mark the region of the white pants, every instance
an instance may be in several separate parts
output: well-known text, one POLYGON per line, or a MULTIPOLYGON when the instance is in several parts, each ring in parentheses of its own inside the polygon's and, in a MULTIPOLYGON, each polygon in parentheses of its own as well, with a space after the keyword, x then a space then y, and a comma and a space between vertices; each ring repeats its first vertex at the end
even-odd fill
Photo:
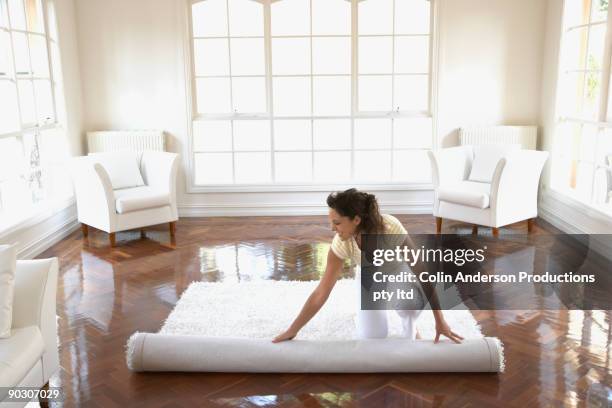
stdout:
POLYGON ((356 270, 357 307, 356 326, 357 338, 362 339, 386 338, 388 334, 388 312, 395 312, 400 316, 402 323, 402 337, 414 340, 417 333, 416 322, 422 311, 423 310, 398 310, 394 311, 382 310, 361 310, 361 280, 359 267, 356 270))

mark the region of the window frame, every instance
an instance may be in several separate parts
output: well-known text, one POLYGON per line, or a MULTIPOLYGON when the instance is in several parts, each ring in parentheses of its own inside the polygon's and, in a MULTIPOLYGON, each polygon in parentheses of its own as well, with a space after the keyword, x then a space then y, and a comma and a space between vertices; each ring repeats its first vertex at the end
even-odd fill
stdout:
POLYGON ((588 201, 577 191, 563 184, 557 171, 564 159, 564 155, 556 149, 560 142, 561 135, 560 128, 565 125, 581 126, 580 137, 582 142, 585 125, 595 127, 595 145, 593 153, 595 153, 600 139, 600 133, 605 133, 608 129, 612 129, 612 117, 609 113, 612 93, 611 85, 612 63, 612 7, 608 7, 606 20, 591 20, 596 0, 590 1, 589 22, 566 27, 565 22, 568 0, 564 0, 561 14, 558 65, 558 77, 556 82, 555 113, 550 176, 550 190, 554 196, 563 201, 608 219, 612 219, 612 209, 595 202, 595 187, 597 172, 603 169, 612 171, 611 167, 598 163, 596 159, 591 162, 578 157, 575 161, 576 172, 582 162, 592 167, 591 183, 588 201), (596 120, 562 113, 560 91, 564 85, 565 75, 569 73, 582 73, 586 83, 586 74, 594 71, 585 66, 579 69, 567 69, 563 64, 565 57, 567 37, 569 32, 588 27, 585 56, 585 64, 588 64, 590 28, 602 24, 606 27, 604 39, 602 58, 602 65, 599 78, 601 86, 598 102, 598 112, 596 120))
MULTIPOLYGON (((57 46, 58 38, 53 38, 50 30, 48 5, 46 0, 40 0, 40 15, 44 32, 29 31, 27 26, 23 29, 16 29, 11 26, 11 17, 10 6, 8 0, 4 2, 7 26, 0 26, 0 33, 5 34, 9 45, 9 51, 7 52, 9 72, 0 76, 0 81, 7 81, 14 84, 19 124, 19 129, 0 134, 0 140, 14 137, 24 153, 26 152, 25 145, 25 139, 28 135, 33 137, 37 146, 41 144, 45 131, 53 130, 62 131, 63 127, 58 116, 57 86, 59 86, 55 73, 52 51, 52 45, 57 46), (32 81, 41 80, 49 81, 51 109, 54 119, 41 121, 39 114, 36 92, 33 96, 34 112, 36 119, 34 123, 24 123, 18 84, 20 80, 32 81), (34 75, 32 63, 32 53, 29 36, 38 36, 44 38, 48 73, 48 78, 34 75), (25 34, 27 40, 27 50, 29 62, 29 71, 27 75, 18 75, 14 50, 13 33, 25 34)), ((2 192, 0 189, 0 236, 5 236, 20 228, 31 225, 48 216, 57 210, 65 208, 75 201, 73 194, 66 196, 45 196, 41 201, 33 202, 26 212, 16 217, 12 213, 4 214, 4 206, 2 202, 2 192)), ((23 174, 0 179, 0 183, 31 176, 35 172, 41 171, 41 178, 45 168, 40 164, 36 167, 28 167, 23 174)), ((22 2, 24 9, 24 15, 27 19, 26 4, 25 0, 22 2)), ((37 153, 40 158, 40 148, 36 147, 37 153)), ((23 161, 27 160, 24 154, 23 161)))
MULTIPOLYGON (((224 114, 198 114, 197 106, 196 78, 195 67, 194 40, 206 37, 193 37, 192 5, 203 0, 187 0, 186 5, 186 25, 184 47, 186 66, 186 84, 188 111, 187 120, 188 140, 186 144, 187 158, 187 193, 230 192, 328 191, 352 187, 356 187, 375 191, 386 190, 431 190, 434 185, 430 182, 340 182, 318 183, 314 181, 308 182, 279 183, 274 181, 274 156, 278 153, 292 152, 293 150, 275 150, 273 121, 278 119, 299 120, 307 120, 311 122, 310 131, 312 137, 313 131, 312 121, 323 119, 348 119, 351 123, 351 145, 349 149, 335 150, 351 152, 351 178, 354 173, 355 153, 364 149, 356 149, 354 145, 354 119, 382 118, 391 120, 390 124, 393 128, 393 119, 401 118, 431 118, 431 145, 434 150, 438 144, 437 137, 437 112, 438 32, 437 23, 438 5, 436 0, 430 0, 429 34, 391 34, 394 43, 396 37, 429 36, 428 72, 419 74, 428 76, 428 109, 423 111, 400 111, 370 112, 358 110, 358 58, 357 51, 359 34, 356 27, 358 0, 345 0, 350 3, 351 23, 351 35, 306 35, 298 37, 308 38, 310 42, 315 38, 341 37, 350 39, 351 47, 350 74, 314 74, 311 69, 310 74, 298 75, 283 75, 273 74, 271 67, 271 46, 272 38, 295 38, 296 36, 271 36, 271 0, 258 0, 263 7, 266 96, 266 112, 257 114, 236 113, 224 114), (271 148, 265 151, 271 155, 271 179, 270 183, 250 184, 219 184, 199 185, 195 184, 195 155, 201 152, 194 151, 194 139, 193 122, 201 119, 208 120, 266 120, 270 122, 271 148), (311 82, 310 92, 311 98, 311 116, 272 116, 272 92, 271 85, 274 77, 290 77, 292 76, 308 77, 311 82), (351 89, 350 113, 346 115, 315 115, 312 108, 314 88, 312 84, 315 77, 349 77, 351 89)), ((393 130, 391 129, 391 147, 383 150, 389 151, 392 159, 395 151, 425 151, 430 150, 425 148, 393 148, 393 130)), ((299 152, 310 152, 314 161, 314 153, 325 151, 312 147, 308 150, 299 150, 299 152)), ((397 75, 393 63, 392 82, 397 75)), ((235 37, 228 35, 216 38, 230 39, 235 37)), ((231 153, 235 155, 238 150, 232 149, 231 153)), ((388 165, 393 171, 393 162, 388 165)), ((314 163, 310 169, 314 172, 314 163)), ((248 152, 240 150, 239 153, 248 152)), ((235 159, 233 165, 235 170, 235 159)))

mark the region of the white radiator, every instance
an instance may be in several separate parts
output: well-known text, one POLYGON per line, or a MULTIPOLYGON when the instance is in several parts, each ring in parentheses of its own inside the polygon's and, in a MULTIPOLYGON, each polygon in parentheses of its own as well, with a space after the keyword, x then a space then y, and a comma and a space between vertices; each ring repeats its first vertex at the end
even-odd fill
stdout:
POLYGON ((523 149, 528 149, 535 150, 537 145, 537 126, 477 126, 473 127, 465 127, 460 129, 460 145, 503 144, 520 144, 523 149))
POLYGON ((132 130, 128 131, 96 131, 87 133, 88 147, 88 152, 92 153, 122 150, 126 149, 140 151, 148 150, 165 151, 165 139, 163 131, 155 130, 132 130))

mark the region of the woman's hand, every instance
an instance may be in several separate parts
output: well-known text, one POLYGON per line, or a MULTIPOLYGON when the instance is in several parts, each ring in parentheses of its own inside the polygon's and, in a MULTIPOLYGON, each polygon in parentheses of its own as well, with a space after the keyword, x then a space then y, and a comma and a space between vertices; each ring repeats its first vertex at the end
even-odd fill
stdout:
POLYGON ((464 338, 455 333, 451 330, 449 326, 446 322, 443 317, 436 319, 436 335, 434 343, 438 343, 439 341, 440 335, 444 335, 456 343, 460 343, 464 338))
POLYGON ((283 341, 292 340, 297 334, 298 333, 291 330, 288 330, 283 333, 275 337, 272 341, 274 343, 282 342, 283 341))

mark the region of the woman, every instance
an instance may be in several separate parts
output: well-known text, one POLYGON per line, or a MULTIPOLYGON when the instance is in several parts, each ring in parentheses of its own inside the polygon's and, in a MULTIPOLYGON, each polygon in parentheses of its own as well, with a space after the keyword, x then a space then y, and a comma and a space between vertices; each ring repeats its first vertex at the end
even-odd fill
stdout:
MULTIPOLYGON (((299 314, 287 330, 273 339, 274 343, 293 339, 299 331, 323 306, 332 290, 342 269, 344 260, 348 258, 358 267, 361 263, 361 234, 370 234, 381 233, 406 235, 405 245, 414 246, 401 223, 393 216, 380 214, 378 204, 374 195, 352 189, 343 192, 333 193, 328 196, 329 218, 333 230, 336 234, 328 253, 326 270, 317 287, 309 297, 299 314)), ((383 338, 387 336, 387 310, 357 310, 357 332, 359 338, 383 338)), ((415 322, 422 310, 396 310, 402 320, 403 337, 413 339, 418 338, 415 322)), ((433 310, 436 323, 436 333, 435 342, 438 342, 441 334, 459 344, 463 338, 452 331, 446 322, 441 310, 433 310)), ((432 287, 427 287, 427 291, 431 304, 437 307, 437 299, 432 287)), ((361 288, 359 276, 361 270, 357 267, 357 288, 361 288)))

